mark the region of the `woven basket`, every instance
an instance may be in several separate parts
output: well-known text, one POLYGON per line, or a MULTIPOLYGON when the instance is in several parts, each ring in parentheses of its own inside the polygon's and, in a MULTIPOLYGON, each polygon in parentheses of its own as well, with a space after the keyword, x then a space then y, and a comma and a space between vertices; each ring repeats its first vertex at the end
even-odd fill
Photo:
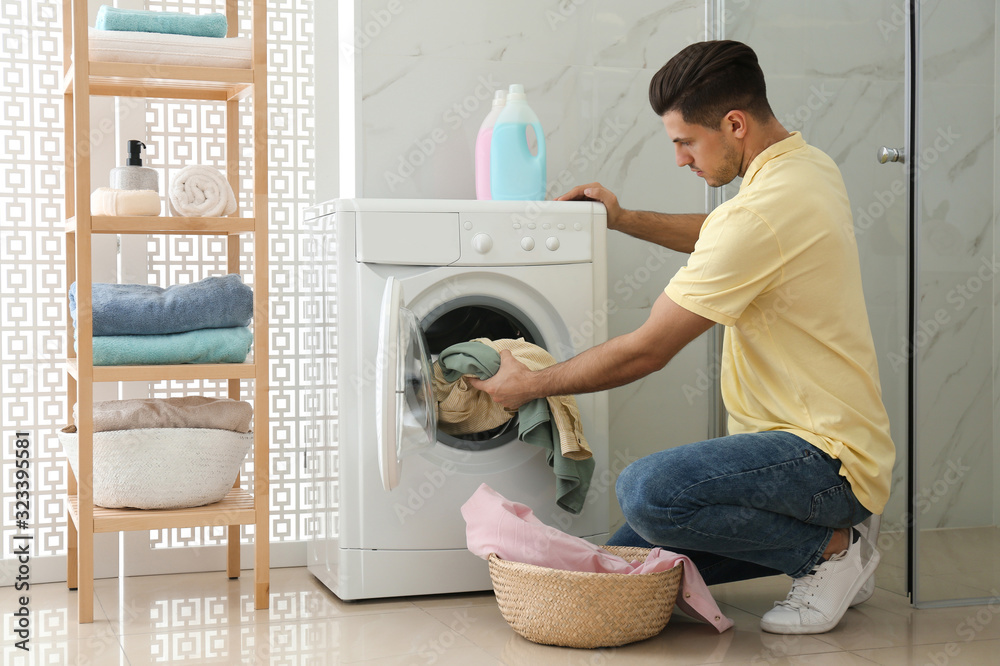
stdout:
MULTIPOLYGON (((175 428, 153 428, 97 432, 93 434, 93 503, 104 508, 166 509, 186 508, 213 503, 222 500, 232 487, 244 458, 252 445, 253 434, 216 429, 175 428)), ((75 426, 68 426, 57 433, 74 474, 78 476, 78 437, 75 426)))
MULTIPOLYGON (((682 575, 682 565, 678 564, 670 570, 646 574, 624 574, 565 571, 503 560, 494 553, 488 559, 493 586, 501 613, 516 633, 533 642, 567 647, 590 648, 618 646, 652 637, 661 632, 671 617, 682 575)), ((606 546, 606 550, 627 560, 645 560, 650 549, 606 546)))

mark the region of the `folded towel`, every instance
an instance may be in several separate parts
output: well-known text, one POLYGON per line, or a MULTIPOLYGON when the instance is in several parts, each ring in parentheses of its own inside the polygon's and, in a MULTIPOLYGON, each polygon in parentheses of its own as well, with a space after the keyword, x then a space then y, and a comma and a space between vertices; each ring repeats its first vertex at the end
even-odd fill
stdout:
MULTIPOLYGON (((581 459, 572 459, 563 455, 560 448, 561 434, 551 415, 547 400, 537 399, 522 405, 518 410, 519 439, 545 449, 547 463, 553 470, 556 477, 556 505, 569 512, 579 515, 584 504, 596 464, 592 457, 581 459)), ((500 355, 496 350, 481 342, 466 342, 450 346, 439 354, 437 363, 441 366, 443 379, 448 382, 457 382, 465 375, 474 375, 482 379, 492 377, 500 367, 500 355)), ((472 394, 484 392, 469 387, 468 391, 472 394)))
POLYGON ((129 216, 155 216, 161 213, 161 200, 158 192, 153 190, 123 190, 101 187, 94 191, 91 198, 91 215, 129 216))
POLYGON ((169 207, 172 215, 187 217, 219 217, 233 214, 237 209, 237 202, 232 188, 222 172, 213 167, 190 165, 182 169, 170 178, 170 184, 168 194, 169 207))
POLYGON ((206 37, 221 38, 226 36, 228 27, 226 15, 219 13, 197 15, 181 12, 118 9, 107 5, 102 5, 98 11, 95 27, 97 30, 120 31, 131 31, 175 34, 206 37))
POLYGON ((241 363, 245 361, 252 345, 253 335, 247 327, 206 329, 165 335, 142 335, 98 336, 93 338, 93 365, 98 366, 224 363, 241 363))
MULTIPOLYGON (((253 314, 253 293, 251 288, 243 283, 239 275, 231 274, 221 277, 212 277, 193 283, 162 288, 152 285, 104 283, 93 283, 92 289, 93 336, 136 335, 158 335, 206 329, 227 328, 249 325, 253 314)), ((75 282, 70 285, 69 296, 70 313, 76 326, 76 294, 77 286, 75 282)))
POLYGON ((733 626, 732 620, 723 615, 694 563, 688 557, 654 547, 643 562, 630 562, 579 537, 572 536, 541 522, 528 506, 507 499, 484 483, 460 509, 467 524, 467 545, 470 552, 486 560, 493 552, 504 560, 569 571, 623 574, 645 574, 668 570, 682 562, 683 570, 677 604, 686 614, 708 623, 721 633, 733 626))
POLYGON ((90 28, 89 33, 89 50, 90 60, 96 62, 117 62, 172 66, 188 66, 249 69, 252 64, 252 43, 249 38, 237 37, 220 39, 194 36, 135 32, 101 31, 90 28))
MULTIPOLYGON (((242 433, 249 433, 253 407, 248 402, 229 399, 193 395, 181 397, 98 401, 93 404, 93 432, 157 428, 189 428, 225 430, 242 433)), ((77 423, 77 407, 74 403, 73 410, 74 423, 77 423)))

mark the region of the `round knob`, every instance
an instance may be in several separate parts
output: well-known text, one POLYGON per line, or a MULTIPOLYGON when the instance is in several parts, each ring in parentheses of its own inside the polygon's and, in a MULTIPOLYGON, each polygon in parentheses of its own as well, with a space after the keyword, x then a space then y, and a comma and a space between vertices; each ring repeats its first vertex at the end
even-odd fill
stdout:
POLYGON ((546 246, 549 250, 554 251, 558 249, 560 245, 558 238, 554 237, 549 237, 546 241, 546 246))
POLYGON ((526 236, 521 239, 520 244, 523 249, 527 251, 533 250, 535 243, 533 237, 526 236))
POLYGON ((474 236, 472 240, 472 248, 481 254, 485 254, 491 250, 493 246, 492 238, 488 234, 480 233, 474 236))
POLYGON ((904 153, 903 149, 891 148, 882 145, 877 152, 877 158, 880 164, 884 164, 888 162, 898 162, 905 163, 904 153))

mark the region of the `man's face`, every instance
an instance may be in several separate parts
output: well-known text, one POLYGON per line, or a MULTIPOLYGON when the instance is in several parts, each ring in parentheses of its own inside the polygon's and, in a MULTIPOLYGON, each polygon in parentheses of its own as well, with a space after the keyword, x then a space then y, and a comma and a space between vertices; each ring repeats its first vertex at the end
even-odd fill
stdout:
POLYGON ((680 112, 675 110, 666 112, 662 117, 664 126, 675 147, 676 161, 677 165, 683 167, 687 166, 697 175, 704 178, 710 186, 717 187, 727 184, 739 175, 741 162, 735 138, 722 129, 713 130, 701 125, 685 123, 680 112))

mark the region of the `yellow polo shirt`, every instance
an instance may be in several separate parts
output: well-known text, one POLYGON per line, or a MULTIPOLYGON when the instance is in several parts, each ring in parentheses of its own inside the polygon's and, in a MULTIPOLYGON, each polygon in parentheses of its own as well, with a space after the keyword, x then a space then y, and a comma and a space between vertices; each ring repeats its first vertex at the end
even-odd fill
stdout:
POLYGON ((848 479, 858 500, 873 513, 881 513, 888 498, 895 452, 882 399, 877 362, 865 305, 851 210, 840 170, 829 156, 807 144, 798 132, 764 150, 750 163, 737 196, 716 208, 706 219, 690 259, 664 290, 681 307, 726 326, 721 387, 731 434, 783 430, 799 436, 840 461, 842 475, 848 479))

